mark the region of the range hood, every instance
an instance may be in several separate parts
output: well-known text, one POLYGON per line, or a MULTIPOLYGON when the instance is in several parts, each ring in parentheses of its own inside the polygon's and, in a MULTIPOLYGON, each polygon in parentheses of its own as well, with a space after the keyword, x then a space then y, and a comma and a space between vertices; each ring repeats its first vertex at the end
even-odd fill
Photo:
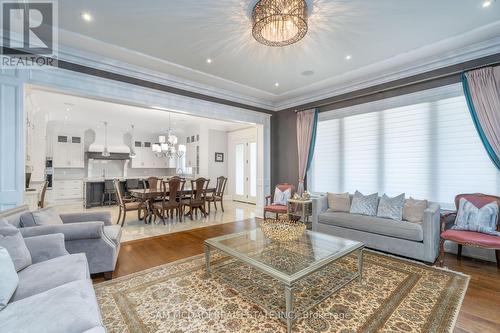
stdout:
MULTIPOLYGON (((112 154, 120 154, 122 157, 125 153, 128 156, 130 153, 130 147, 125 141, 125 136, 123 132, 119 130, 114 131, 111 127, 111 132, 108 132, 107 141, 107 150, 112 154)), ((92 131, 94 135, 94 140, 90 144, 88 148, 88 153, 89 158, 100 159, 118 159, 114 158, 101 156, 101 158, 97 158, 98 153, 102 154, 106 145, 105 131, 102 127, 92 131), (97 153, 95 154, 89 154, 91 153, 97 153)), ((125 158, 129 160, 129 157, 125 158)), ((121 159, 126 159, 124 158, 118 158, 121 159)))
POLYGON ((109 156, 104 156, 103 157, 102 152, 90 152, 90 151, 86 153, 86 159, 101 160, 129 160, 130 158, 129 153, 121 153, 111 152, 109 156))

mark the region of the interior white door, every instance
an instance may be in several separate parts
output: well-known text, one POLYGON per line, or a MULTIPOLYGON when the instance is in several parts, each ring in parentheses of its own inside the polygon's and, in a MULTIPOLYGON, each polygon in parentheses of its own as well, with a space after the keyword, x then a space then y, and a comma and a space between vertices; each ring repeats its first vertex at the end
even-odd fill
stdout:
POLYGON ((254 203, 256 202, 257 190, 257 143, 254 141, 240 141, 235 143, 234 148, 234 166, 235 170, 234 193, 234 200, 245 202, 254 203))

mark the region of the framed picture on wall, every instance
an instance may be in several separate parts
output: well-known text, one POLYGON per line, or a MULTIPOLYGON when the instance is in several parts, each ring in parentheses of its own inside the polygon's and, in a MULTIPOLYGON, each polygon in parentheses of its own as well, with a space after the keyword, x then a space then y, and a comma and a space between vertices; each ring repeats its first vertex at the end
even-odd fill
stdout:
POLYGON ((215 155, 215 162, 224 162, 224 153, 222 153, 216 152, 215 155))

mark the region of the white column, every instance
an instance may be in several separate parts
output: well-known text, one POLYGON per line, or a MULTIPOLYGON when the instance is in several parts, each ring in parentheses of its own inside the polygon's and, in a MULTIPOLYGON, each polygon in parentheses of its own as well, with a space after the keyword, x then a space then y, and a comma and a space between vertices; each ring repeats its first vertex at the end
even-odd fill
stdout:
POLYGON ((23 77, 26 73, 23 71, 11 69, 1 69, 0 72, 0 211, 12 208, 20 205, 23 201, 25 175, 24 158, 24 123, 23 100, 23 77))

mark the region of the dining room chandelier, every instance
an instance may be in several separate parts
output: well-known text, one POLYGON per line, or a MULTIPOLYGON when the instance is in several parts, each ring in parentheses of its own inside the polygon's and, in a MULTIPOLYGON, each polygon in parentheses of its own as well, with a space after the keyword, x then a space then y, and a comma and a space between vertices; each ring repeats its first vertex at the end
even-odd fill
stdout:
POLYGON ((158 139, 159 142, 152 145, 152 149, 157 157, 165 157, 169 159, 175 158, 179 158, 183 156, 185 152, 184 145, 179 145, 179 149, 175 149, 178 142, 178 139, 176 135, 175 136, 171 127, 171 116, 169 112, 169 127, 167 131, 167 135, 160 135, 158 139))
POLYGON ((308 30, 307 15, 307 5, 305 0, 260 0, 254 7, 252 16, 253 22, 252 34, 257 41, 265 45, 278 47, 281 46, 286 46, 297 42, 305 36, 308 30))

